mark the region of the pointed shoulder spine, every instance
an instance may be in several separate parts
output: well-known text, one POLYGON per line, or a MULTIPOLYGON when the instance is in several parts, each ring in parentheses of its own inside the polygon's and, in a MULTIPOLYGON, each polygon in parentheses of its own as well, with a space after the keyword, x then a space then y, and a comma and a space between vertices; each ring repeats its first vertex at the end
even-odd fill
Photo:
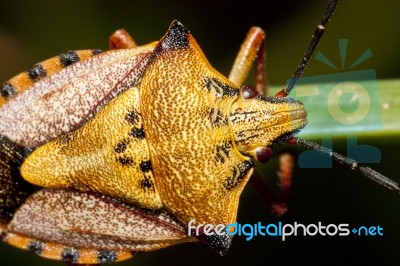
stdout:
POLYGON ((181 49, 188 48, 189 46, 189 40, 188 40, 190 33, 181 23, 175 20, 171 23, 171 24, 166 34, 159 43, 157 49, 158 50, 181 49))

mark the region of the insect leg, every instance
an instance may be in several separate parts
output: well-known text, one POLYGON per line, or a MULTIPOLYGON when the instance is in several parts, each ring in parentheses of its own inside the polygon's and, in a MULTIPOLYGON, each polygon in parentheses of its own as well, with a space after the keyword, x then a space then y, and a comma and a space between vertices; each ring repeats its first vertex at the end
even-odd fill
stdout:
POLYGON ((265 32, 261 29, 257 27, 252 27, 249 31, 244 41, 241 46, 239 53, 238 53, 228 79, 239 86, 243 83, 247 76, 251 68, 254 61, 256 60, 256 88, 257 92, 261 95, 266 94, 266 90, 265 75, 264 70, 265 64, 264 60, 265 54, 265 32))
POLYGON ((281 199, 281 204, 282 204, 286 207, 289 200, 289 196, 292 182, 293 170, 295 162, 295 158, 294 155, 288 152, 287 152, 280 154, 279 161, 279 170, 278 174, 281 199))
POLYGON ((278 92, 275 96, 281 97, 285 97, 290 94, 291 91, 302 74, 307 65, 307 64, 320 40, 322 36, 325 29, 325 25, 329 20, 332 15, 337 4, 339 0, 330 0, 325 10, 322 18, 320 23, 317 27, 312 37, 309 45, 306 51, 292 77, 287 87, 278 92))
POLYGON ((127 31, 123 29, 122 29, 115 31, 109 38, 109 45, 110 49, 126 49, 133 48, 137 47, 137 45, 133 39, 127 31))
POLYGON ((277 216, 282 216, 287 212, 287 208, 291 186, 292 176, 294 165, 295 159, 293 155, 288 152, 283 152, 279 157, 278 185, 279 191, 277 191, 267 182, 263 178, 259 173, 255 172, 249 182, 257 194, 271 213, 277 216))

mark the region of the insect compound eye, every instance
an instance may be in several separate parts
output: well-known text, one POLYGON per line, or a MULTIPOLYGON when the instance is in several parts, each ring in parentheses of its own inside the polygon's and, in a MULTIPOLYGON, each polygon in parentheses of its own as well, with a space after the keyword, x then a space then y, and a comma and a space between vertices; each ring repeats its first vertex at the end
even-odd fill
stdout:
POLYGON ((269 160, 272 155, 272 149, 267 147, 261 147, 256 149, 256 157, 257 161, 261 163, 265 163, 269 160))
POLYGON ((259 95, 257 91, 254 87, 246 85, 247 86, 243 86, 241 90, 242 92, 242 97, 245 99, 251 99, 257 97, 259 95))

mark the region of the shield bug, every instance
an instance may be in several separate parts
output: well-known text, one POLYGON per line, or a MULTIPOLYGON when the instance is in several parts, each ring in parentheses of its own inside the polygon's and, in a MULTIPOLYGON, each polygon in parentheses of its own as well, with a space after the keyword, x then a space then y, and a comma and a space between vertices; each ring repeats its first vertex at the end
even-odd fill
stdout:
POLYGON ((293 136, 306 125, 306 113, 301 102, 286 97, 303 71, 338 1, 330 1, 321 23, 315 33, 310 45, 290 84, 275 97, 264 96, 263 56, 264 34, 260 28, 252 28, 238 55, 229 78, 224 77, 211 67, 190 32, 179 22, 174 21, 161 41, 137 47, 125 32, 118 32, 110 39, 112 50, 101 53, 97 50, 69 52, 43 62, 10 80, 1 88, 0 131, 0 154, 2 187, 0 217, 3 240, 10 244, 48 258, 88 264, 117 261, 131 257, 133 253, 153 250, 184 242, 205 241, 221 254, 225 254, 232 240, 228 234, 208 234, 210 230, 200 224, 227 225, 235 222, 240 194, 254 170, 254 161, 265 163, 272 154, 272 148, 283 142, 298 143, 329 154, 392 189, 399 190, 397 185, 369 168, 358 166, 355 162, 314 144, 293 136), (257 83, 255 87, 241 86, 254 60, 257 65, 257 83), (188 223, 196 225, 200 230, 188 232, 188 223))

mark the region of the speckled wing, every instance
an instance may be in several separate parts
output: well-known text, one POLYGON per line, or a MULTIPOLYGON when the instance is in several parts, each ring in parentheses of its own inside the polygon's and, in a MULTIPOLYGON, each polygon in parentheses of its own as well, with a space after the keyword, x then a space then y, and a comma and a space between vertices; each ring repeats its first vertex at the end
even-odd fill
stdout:
MULTIPOLYGON (((99 54, 81 62, 77 62, 52 75, 47 75, 46 69, 39 63, 34 69, 24 75, 31 79, 32 87, 17 95, 3 105, 0 110, 0 134, 23 146, 36 147, 61 134, 76 129, 88 120, 103 106, 116 95, 125 89, 134 86, 140 81, 148 60, 149 56, 154 48, 154 44, 131 49, 113 50, 99 54)), ((9 95, 14 93, 14 87, 18 88, 18 81, 16 84, 6 83, 7 87, 1 89, 9 95)), ((21 77, 17 79, 24 84, 29 84, 21 77)))
MULTIPOLYGON (((90 50, 70 51, 36 64, 30 69, 17 75, 4 83, 0 88, 0 187, 0 223, 6 223, 11 219, 14 212, 31 193, 38 188, 28 183, 21 177, 20 168, 26 157, 38 146, 62 134, 67 133, 79 127, 91 118, 116 95, 139 82, 144 71, 150 54, 154 48, 155 43, 136 48, 103 52, 99 50, 90 50)), ((147 189, 150 184, 150 180, 144 179, 143 184, 147 189)), ((149 169, 148 165, 144 162, 143 169, 149 169)), ((119 160, 126 162, 123 158, 119 160)))
MULTIPOLYGON (((39 255, 45 255, 46 245, 58 246, 50 243, 57 243, 64 245, 63 251, 72 249, 78 253, 82 249, 94 249, 100 251, 128 251, 134 253, 153 250, 185 242, 198 241, 187 234, 187 230, 170 215, 164 211, 153 211, 122 204, 114 200, 91 193, 85 193, 68 190, 44 189, 30 196, 16 213, 6 229, 5 240, 15 245, 19 245, 25 241, 29 241, 20 236, 34 236, 35 239, 28 243, 25 248, 29 246, 39 255)), ((60 251, 58 258, 50 257, 54 259, 65 259, 60 251)), ((47 257, 56 256, 58 254, 47 254, 47 257)))

